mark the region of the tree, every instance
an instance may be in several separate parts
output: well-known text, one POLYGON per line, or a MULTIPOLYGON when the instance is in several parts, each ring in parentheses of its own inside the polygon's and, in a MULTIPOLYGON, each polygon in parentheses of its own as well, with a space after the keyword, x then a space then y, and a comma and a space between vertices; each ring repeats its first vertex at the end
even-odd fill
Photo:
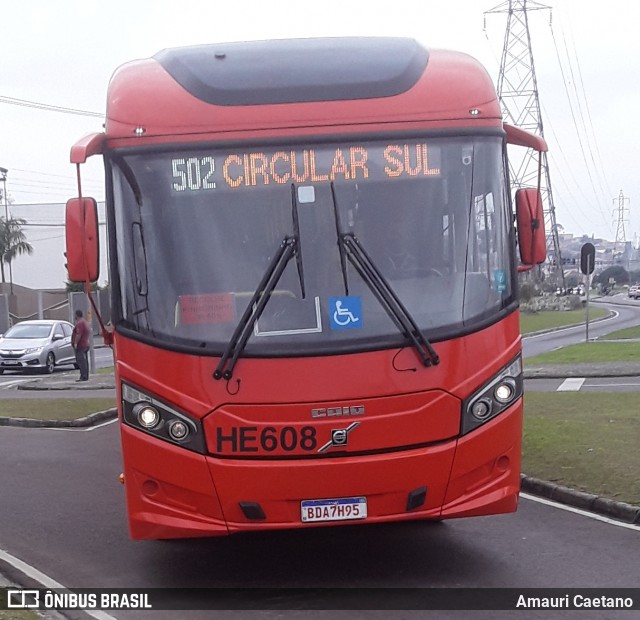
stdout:
POLYGON ((24 254, 33 254, 33 247, 26 240, 26 236, 21 228, 27 224, 26 220, 19 218, 7 218, 0 217, 0 272, 2 284, 6 282, 5 273, 5 264, 10 265, 13 260, 18 256, 24 254))
POLYGON ((612 277, 617 284, 625 284, 629 282, 629 273, 621 266, 613 266, 605 269, 598 275, 594 276, 593 281, 596 285, 599 283, 605 285, 609 283, 609 279, 612 277))

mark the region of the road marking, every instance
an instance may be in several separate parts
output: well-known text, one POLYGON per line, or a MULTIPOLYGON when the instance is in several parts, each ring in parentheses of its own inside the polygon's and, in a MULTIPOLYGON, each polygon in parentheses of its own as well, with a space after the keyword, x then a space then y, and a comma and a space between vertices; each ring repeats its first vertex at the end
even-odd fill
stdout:
POLYGON ((0 427, 2 429, 10 429, 23 430, 27 429, 34 432, 41 431, 52 431, 75 432, 88 432, 102 428, 117 422, 119 418, 115 417, 102 423, 90 426, 82 427, 35 427, 13 426, 8 425, 0 427))
POLYGON ((18 379, 1 383, 0 385, 0 389, 8 389, 18 384, 33 381, 33 379, 31 378, 21 378, 23 379, 18 379))
POLYGON ((565 391, 579 391, 585 381, 585 378, 566 378, 563 382, 557 389, 558 392, 565 391))
POLYGON ((114 423, 118 421, 118 417, 116 417, 102 423, 94 425, 82 427, 36 427, 32 430, 49 431, 76 432, 90 432, 102 428, 106 426, 114 423))
POLYGON ((526 499, 577 514, 615 526, 633 530, 640 532, 640 526, 622 522, 594 513, 586 511, 570 506, 562 504, 543 498, 520 492, 520 497, 526 499))
POLYGON ((118 418, 116 415, 116 417, 103 423, 99 424, 89 427, 86 428, 86 431, 89 432, 109 425, 118 422, 118 418))
MULTIPOLYGON (((25 562, 5 551, 0 548, 0 559, 13 567, 31 579, 39 583, 44 587, 57 589, 70 590, 70 589, 25 562)), ((116 618, 102 611, 97 610, 83 609, 83 612, 97 620, 117 620, 116 618)))

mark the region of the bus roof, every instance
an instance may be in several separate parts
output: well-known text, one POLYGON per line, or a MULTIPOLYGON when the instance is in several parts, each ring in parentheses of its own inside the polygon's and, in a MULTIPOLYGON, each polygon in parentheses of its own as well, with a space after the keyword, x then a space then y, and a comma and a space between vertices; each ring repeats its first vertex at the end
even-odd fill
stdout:
POLYGON ((115 73, 109 86, 106 129, 107 139, 142 137, 168 137, 262 130, 305 129, 334 126, 388 123, 424 122, 445 127, 465 125, 501 127, 501 112, 493 84, 485 69, 467 54, 437 50, 428 51, 413 39, 378 37, 299 39, 217 44, 163 50, 150 59, 135 61, 122 66, 115 73))
POLYGON ((153 56, 176 81, 195 97, 214 105, 254 105, 370 98, 391 96, 404 92, 414 85, 423 73, 428 61, 428 52, 414 40, 399 38, 328 38, 324 39, 299 39, 217 44, 164 50, 153 56))

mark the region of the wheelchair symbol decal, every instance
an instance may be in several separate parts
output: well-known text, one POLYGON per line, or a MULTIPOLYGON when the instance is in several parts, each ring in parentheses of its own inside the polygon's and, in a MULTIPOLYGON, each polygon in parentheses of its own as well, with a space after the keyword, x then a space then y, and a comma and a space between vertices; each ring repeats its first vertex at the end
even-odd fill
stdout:
POLYGON ((358 329, 363 327, 361 297, 350 296, 348 297, 333 297, 329 298, 329 303, 330 325, 331 329, 358 329))

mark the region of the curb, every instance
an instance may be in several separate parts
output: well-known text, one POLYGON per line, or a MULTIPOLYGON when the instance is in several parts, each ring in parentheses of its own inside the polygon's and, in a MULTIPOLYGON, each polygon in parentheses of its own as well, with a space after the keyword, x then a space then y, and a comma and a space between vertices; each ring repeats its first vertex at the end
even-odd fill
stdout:
POLYGON ((38 377, 28 381, 15 385, 15 389, 22 391, 82 391, 110 389, 115 391, 115 377, 113 373, 96 374, 91 376, 87 382, 79 382, 72 376, 67 373, 62 374, 44 377, 38 377))
POLYGON ((640 506, 620 502, 585 492, 579 491, 553 483, 533 478, 521 473, 521 489, 531 494, 577 508, 612 518, 629 524, 640 525, 640 506))
POLYGON ((0 426, 8 426, 34 428, 78 428, 95 426, 104 422, 117 418, 117 409, 113 408, 106 410, 90 414, 84 417, 71 420, 41 420, 26 418, 0 417, 0 426))
POLYGON ((523 379, 546 379, 569 378, 575 378, 579 377, 590 378, 623 377, 636 377, 640 376, 640 367, 636 363, 636 368, 626 369, 607 370, 606 367, 578 367, 567 364, 562 367, 552 366, 533 368, 523 368, 523 379))
POLYGON ((40 384, 34 382, 34 383, 16 385, 16 390, 27 391, 71 391, 69 390, 80 391, 107 390, 115 390, 115 384, 111 385, 90 385, 86 386, 58 385, 48 385, 40 384))

